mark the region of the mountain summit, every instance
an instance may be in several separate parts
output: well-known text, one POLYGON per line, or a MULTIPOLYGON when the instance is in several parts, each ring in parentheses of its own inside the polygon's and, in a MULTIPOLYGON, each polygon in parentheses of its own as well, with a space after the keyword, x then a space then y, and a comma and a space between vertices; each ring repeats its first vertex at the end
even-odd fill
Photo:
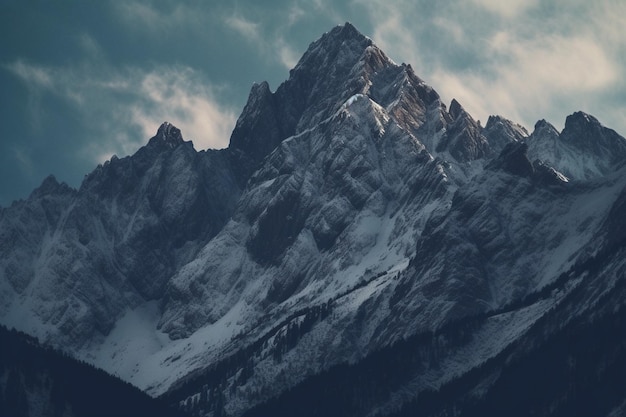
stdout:
POLYGON ((156 135, 148 142, 148 145, 157 147, 160 146, 164 146, 170 148, 174 148, 183 143, 184 142, 180 130, 168 122, 164 122, 159 128, 156 135))
POLYGON ((342 415, 501 415, 619 415, 624 411, 623 375, 626 339, 624 220, 626 140, 588 114, 574 113, 560 133, 546 121, 538 121, 532 133, 502 116, 491 116, 484 127, 454 99, 448 107, 409 65, 393 63, 376 44, 347 22, 313 42, 285 81, 273 93, 267 83, 254 84, 225 150, 198 151, 167 121, 135 155, 112 159, 89 173, 77 191, 48 178, 29 198, 0 211, 0 321, 29 333, 197 415, 342 415))
POLYGON ((236 158, 234 164, 245 169, 241 179, 242 182, 258 168, 258 164, 285 139, 298 133, 328 118, 338 110, 347 98, 359 93, 363 94, 367 92, 371 83, 368 79, 377 71, 395 65, 375 46, 371 40, 360 33, 348 23, 343 26, 336 27, 311 45, 294 69, 290 71, 290 77, 273 94, 266 82, 253 85, 246 105, 232 133, 229 146, 236 158))

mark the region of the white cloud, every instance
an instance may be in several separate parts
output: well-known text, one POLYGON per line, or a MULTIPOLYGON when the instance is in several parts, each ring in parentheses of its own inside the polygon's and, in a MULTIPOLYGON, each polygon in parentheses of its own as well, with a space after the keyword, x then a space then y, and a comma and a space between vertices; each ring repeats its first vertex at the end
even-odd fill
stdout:
POLYGON ((250 21, 240 16, 231 16, 226 18, 225 22, 229 27, 237 32, 249 41, 256 43, 262 43, 262 36, 260 36, 258 24, 250 21))
POLYGON ((290 69, 295 67, 300 58, 299 53, 296 52, 291 45, 288 44, 283 38, 279 38, 275 43, 275 45, 278 55, 280 61, 285 68, 290 69))
MULTIPOLYGON (((626 53, 626 4, 619 5, 612 1, 585 2, 579 1, 558 1, 545 11, 538 8, 546 5, 536 0, 520 1, 473 0, 469 2, 456 1, 431 7, 429 13, 423 13, 419 4, 401 0, 392 3, 381 0, 354 0, 365 7, 374 28, 373 37, 376 43, 395 59, 411 63, 421 77, 436 88, 446 101, 456 97, 474 117, 484 120, 489 114, 499 114, 531 127, 538 118, 546 118, 559 125, 569 113, 578 110, 599 113, 608 107, 606 103, 617 90, 626 93, 626 83, 620 75, 626 73, 626 61, 622 58, 626 53)), ((604 121, 608 125, 626 133, 626 121, 609 113, 604 121)))
MULTIPOLYGON (((585 100, 591 95, 605 91, 617 82, 620 73, 619 69, 602 48, 597 44, 586 38, 571 38, 556 36, 537 39, 512 41, 506 34, 496 34, 492 42, 492 52, 499 56, 480 71, 453 72, 440 67, 431 74, 432 82, 444 97, 456 97, 466 109, 477 118, 485 118, 490 114, 500 114, 531 126, 536 120, 562 111, 571 112, 590 105, 585 100), (563 102, 569 102, 572 108, 564 109, 559 108, 563 102)), ((566 114, 559 114, 559 120, 553 121, 558 124, 566 114)))
POLYGON ((507 48, 507 52, 511 55, 513 65, 508 68, 510 73, 512 69, 520 76, 530 77, 532 82, 544 88, 550 87, 555 90, 568 90, 580 93, 584 93, 605 88, 617 80, 619 73, 618 68, 604 48, 592 39, 581 37, 546 36, 528 41, 519 41, 507 48))
POLYGON ((178 126, 187 140, 192 139, 196 148, 200 149, 217 148, 222 148, 228 145, 228 140, 236 121, 236 116, 233 110, 225 109, 216 102, 213 87, 201 83, 194 71, 188 68, 165 68, 142 75, 136 95, 147 98, 147 102, 134 105, 131 109, 132 120, 141 126, 146 137, 154 134, 158 125, 164 121, 168 121, 178 126))

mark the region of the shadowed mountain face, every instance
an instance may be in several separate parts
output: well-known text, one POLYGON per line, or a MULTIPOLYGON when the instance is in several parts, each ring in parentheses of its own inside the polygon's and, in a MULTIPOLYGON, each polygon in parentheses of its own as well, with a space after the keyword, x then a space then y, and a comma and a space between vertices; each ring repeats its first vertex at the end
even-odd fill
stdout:
MULTIPOLYGON (((412 415, 425 403, 422 415, 470 415, 511 414, 564 415, 580 406, 573 393, 591 386, 607 387, 619 379, 621 338, 614 345, 605 340, 622 314, 624 207, 626 140, 581 111, 569 116, 561 133, 542 119, 531 132, 502 116, 491 116, 484 128, 455 100, 446 108, 435 90, 423 82, 408 65, 394 63, 369 39, 347 24, 334 28, 312 44, 282 85, 272 92, 267 83, 255 84, 225 150, 197 152, 176 127, 165 122, 150 141, 133 156, 113 159, 92 171, 76 191, 50 177, 29 197, 0 211, 0 319, 66 350, 199 415, 379 415, 412 415), (554 380, 540 397, 527 390, 544 368, 554 370, 554 380), (597 347, 567 343, 588 337, 598 337, 597 347), (596 367, 608 370, 589 374, 596 367)), ((626 396, 616 390, 600 394, 590 414, 620 413, 626 396)))

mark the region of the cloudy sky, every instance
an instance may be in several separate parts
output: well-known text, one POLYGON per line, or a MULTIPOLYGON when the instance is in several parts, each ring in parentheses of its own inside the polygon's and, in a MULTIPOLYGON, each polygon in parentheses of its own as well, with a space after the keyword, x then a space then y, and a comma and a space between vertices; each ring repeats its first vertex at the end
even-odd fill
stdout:
POLYGON ((199 1, 159 0, 43 1, 0 0, 0 198, 0 206, 8 206, 14 199, 25 198, 49 173, 77 188, 85 174, 115 154, 121 157, 133 153, 147 141, 164 120, 176 124, 197 149, 227 147, 231 130, 246 101, 252 83, 267 80, 274 91, 311 42, 336 25, 348 21, 374 40, 394 61, 410 63, 418 75, 437 90, 447 103, 455 97, 477 119, 485 121, 490 114, 499 114, 532 129, 536 120, 545 118, 561 130, 566 116, 579 109, 593 114, 605 125, 626 135, 626 2, 619 0, 447 0, 345 0, 199 1))

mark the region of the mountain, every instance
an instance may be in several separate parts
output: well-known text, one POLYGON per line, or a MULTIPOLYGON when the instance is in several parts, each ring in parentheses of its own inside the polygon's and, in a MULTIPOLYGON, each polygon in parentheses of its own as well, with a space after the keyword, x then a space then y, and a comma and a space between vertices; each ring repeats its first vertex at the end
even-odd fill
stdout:
POLYGON ((533 132, 501 116, 490 116, 484 128, 455 99, 449 105, 406 64, 396 64, 368 38, 347 22, 313 42, 283 84, 272 93, 267 83, 255 84, 225 150, 197 152, 173 125, 164 123, 144 147, 132 156, 109 161, 88 175, 77 191, 49 177, 29 198, 0 211, 0 319, 177 405, 192 405, 197 415, 491 415, 605 415, 626 409, 623 387, 623 273, 624 227, 626 139, 582 111, 569 116, 561 133, 546 121, 538 121, 533 132), (596 397, 584 407, 576 393, 590 391, 596 397), (540 378, 549 369, 553 379, 540 378))

